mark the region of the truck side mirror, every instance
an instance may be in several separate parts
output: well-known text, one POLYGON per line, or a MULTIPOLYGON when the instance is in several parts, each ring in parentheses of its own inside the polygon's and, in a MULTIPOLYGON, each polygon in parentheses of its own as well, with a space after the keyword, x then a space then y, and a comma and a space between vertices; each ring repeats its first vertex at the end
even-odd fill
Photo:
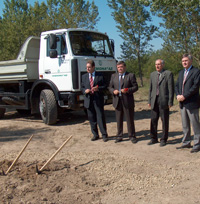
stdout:
POLYGON ((49 54, 50 58, 57 58, 57 50, 53 49, 54 50, 50 50, 49 54))
POLYGON ((114 53, 115 49, 114 40, 112 39, 111 38, 110 42, 113 53, 114 53))
POLYGON ((57 49, 57 38, 55 34, 51 34, 49 35, 50 45, 50 49, 57 49))

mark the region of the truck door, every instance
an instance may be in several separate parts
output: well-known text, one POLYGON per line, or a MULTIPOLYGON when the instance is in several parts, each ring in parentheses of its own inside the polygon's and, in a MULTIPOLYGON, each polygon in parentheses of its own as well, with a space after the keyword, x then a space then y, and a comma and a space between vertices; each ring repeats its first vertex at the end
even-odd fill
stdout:
POLYGON ((71 71, 69 62, 68 51, 65 36, 65 34, 59 34, 61 35, 56 35, 56 42, 55 48, 54 50, 50 49, 50 37, 49 35, 46 39, 46 58, 45 56, 43 67, 44 65, 44 78, 50 80, 58 87, 59 91, 62 91, 71 90, 72 86, 71 79, 71 71), (53 51, 57 55, 53 58, 50 57, 50 53, 53 51))

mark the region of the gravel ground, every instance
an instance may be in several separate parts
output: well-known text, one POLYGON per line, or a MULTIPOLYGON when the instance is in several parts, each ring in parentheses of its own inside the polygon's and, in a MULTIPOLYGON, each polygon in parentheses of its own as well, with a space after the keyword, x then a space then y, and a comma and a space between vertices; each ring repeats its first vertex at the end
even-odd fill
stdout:
MULTIPOLYGON (((7 112, 5 118, 1 120, 0 143, 1 147, 0 156, 0 203, 11 204, 73 204, 144 204, 187 204, 200 203, 200 196, 199 192, 200 184, 199 174, 200 170, 200 153, 191 154, 189 150, 176 150, 176 147, 181 145, 182 129, 178 104, 171 109, 170 122, 170 131, 168 145, 160 148, 159 143, 148 147, 150 120, 150 111, 147 106, 147 102, 138 99, 136 102, 135 115, 135 123, 138 141, 138 144, 132 144, 128 139, 126 123, 124 121, 124 140, 120 143, 115 143, 116 128, 115 115, 112 105, 105 106, 105 110, 109 137, 109 141, 105 143, 101 139, 97 141, 93 142, 89 139, 92 137, 88 120, 83 111, 75 112, 70 112, 63 115, 56 125, 52 126, 47 126, 38 118, 32 116, 22 117, 16 111, 7 112), (59 153, 44 169, 40 174, 36 174, 36 166, 40 169, 45 163, 71 134, 72 138, 59 153), (6 176, 3 175, 21 150, 31 135, 34 135, 30 143, 18 161, 6 176)), ((161 123, 159 120, 159 136, 161 133, 161 123)))

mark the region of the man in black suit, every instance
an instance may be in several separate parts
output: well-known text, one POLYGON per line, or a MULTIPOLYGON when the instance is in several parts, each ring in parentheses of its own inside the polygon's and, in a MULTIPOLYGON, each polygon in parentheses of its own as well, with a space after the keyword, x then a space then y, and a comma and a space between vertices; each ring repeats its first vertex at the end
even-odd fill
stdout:
POLYGON ((199 111, 199 97, 200 75, 200 70, 192 66, 192 56, 188 54, 184 54, 182 58, 182 65, 184 68, 179 73, 178 79, 175 88, 176 95, 179 102, 181 114, 183 130, 183 134, 182 145, 183 146, 177 147, 177 149, 190 148, 192 147, 191 144, 191 132, 190 123, 192 124, 194 135, 194 142, 191 152, 192 153, 200 151, 200 132, 199 111))
POLYGON ((161 147, 166 145, 168 137, 169 123, 169 110, 171 106, 172 108, 174 96, 174 83, 173 74, 169 71, 164 69, 164 61, 161 59, 157 59, 155 63, 156 71, 152 72, 150 76, 149 100, 148 103, 149 107, 151 107, 151 120, 150 131, 151 141, 147 144, 150 145, 158 143, 157 130, 158 123, 159 117, 160 116, 162 121, 162 125, 163 133, 160 141, 160 145, 161 147))
POLYGON ((108 137, 106 128, 106 124, 104 112, 104 96, 103 92, 106 88, 106 87, 103 76, 102 77, 101 73, 95 71, 95 64, 93 60, 88 60, 86 65, 87 71, 88 73, 84 74, 82 77, 82 82, 81 89, 84 95, 84 106, 87 110, 88 118, 91 126, 91 130, 93 134, 92 141, 98 140, 99 138, 98 130, 97 125, 97 123, 102 134, 103 139, 104 143, 108 141, 108 137))
POLYGON ((112 74, 109 86, 109 90, 113 96, 113 105, 115 109, 117 124, 117 138, 115 142, 121 142, 123 137, 123 115, 125 115, 127 121, 128 135, 130 140, 134 143, 138 142, 137 141, 135 134, 134 115, 134 100, 133 93, 137 91, 138 89, 138 84, 137 84, 135 75, 132 73, 126 72, 126 66, 125 62, 121 61, 117 62, 117 67, 118 73, 112 74))

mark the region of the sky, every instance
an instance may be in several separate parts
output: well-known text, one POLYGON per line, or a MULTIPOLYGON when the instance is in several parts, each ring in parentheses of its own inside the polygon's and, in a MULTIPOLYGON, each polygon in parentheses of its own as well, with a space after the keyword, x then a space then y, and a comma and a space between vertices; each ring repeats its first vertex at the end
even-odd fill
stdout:
MULTIPOLYGON (((109 38, 114 40, 115 42, 115 57, 118 58, 120 57, 121 53, 120 45, 123 44, 123 41, 119 35, 121 35, 120 34, 116 27, 116 23, 111 14, 113 12, 112 11, 107 4, 107 0, 95 0, 95 3, 98 8, 99 14, 100 19, 97 24, 97 29, 99 32, 106 33, 109 37, 109 38)), ((156 38, 149 43, 154 46, 153 49, 156 50, 161 49, 162 47, 163 40, 160 38, 156 38)), ((160 19, 157 17, 153 17, 152 15, 152 20, 154 21, 150 22, 154 25, 159 26, 160 19)), ((2 16, 3 12, 4 5, 3 0, 0 0, 0 16, 2 16)), ((33 5, 35 1, 36 0, 28 0, 28 3, 33 5)), ((46 0, 38 0, 40 3, 46 0)), ((91 2, 92 2, 92 0, 88 0, 91 2)))

